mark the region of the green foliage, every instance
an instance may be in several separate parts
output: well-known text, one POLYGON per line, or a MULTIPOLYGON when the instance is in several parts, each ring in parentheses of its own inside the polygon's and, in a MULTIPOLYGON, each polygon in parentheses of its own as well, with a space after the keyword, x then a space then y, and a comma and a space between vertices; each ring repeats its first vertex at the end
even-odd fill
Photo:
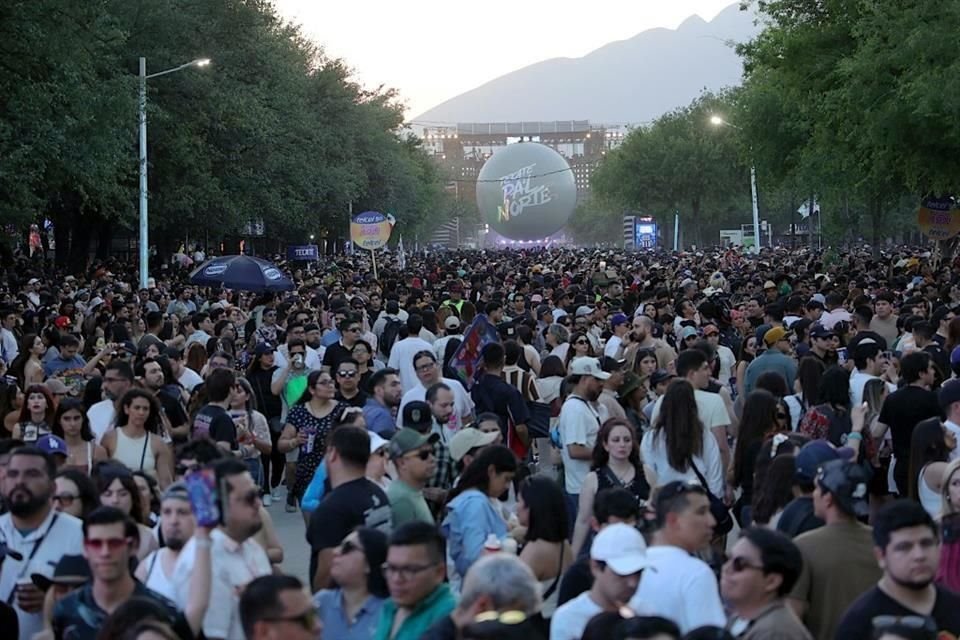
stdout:
POLYGON ((359 87, 343 61, 331 59, 278 16, 271 3, 263 0, 100 0, 78 3, 61 0, 18 0, 0 5, 0 206, 0 220, 22 228, 46 215, 54 218, 59 232, 70 232, 82 257, 91 233, 109 234, 114 227, 135 228, 137 216, 137 80, 139 56, 146 57, 148 75, 208 56, 213 64, 148 79, 148 152, 151 240, 169 252, 184 236, 218 238, 236 236, 250 219, 263 218, 270 240, 302 238, 306 233, 325 232, 331 237, 346 234, 348 209, 392 212, 403 226, 415 230, 443 201, 442 179, 416 140, 399 135, 403 113, 394 91, 359 87))
POLYGON ((591 184, 602 208, 617 210, 632 209, 659 216, 662 224, 672 224, 674 210, 680 212, 681 227, 686 243, 701 244, 714 241, 716 231, 724 224, 738 224, 750 220, 750 179, 741 137, 734 128, 710 125, 711 114, 726 117, 735 109, 735 93, 730 92, 718 95, 706 93, 688 106, 666 114, 650 125, 633 130, 620 147, 609 153, 592 178, 591 184))

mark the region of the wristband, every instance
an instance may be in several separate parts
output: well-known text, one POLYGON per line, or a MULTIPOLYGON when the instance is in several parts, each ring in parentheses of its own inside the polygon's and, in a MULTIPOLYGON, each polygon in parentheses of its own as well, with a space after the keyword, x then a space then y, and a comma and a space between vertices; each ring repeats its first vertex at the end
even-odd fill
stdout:
POLYGON ((847 439, 855 439, 862 440, 863 435, 859 432, 851 432, 847 434, 847 439))

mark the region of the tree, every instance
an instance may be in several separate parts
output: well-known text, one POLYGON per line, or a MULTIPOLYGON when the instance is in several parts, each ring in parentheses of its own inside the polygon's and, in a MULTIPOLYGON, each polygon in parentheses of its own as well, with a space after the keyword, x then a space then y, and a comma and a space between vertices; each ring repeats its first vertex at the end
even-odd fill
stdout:
POLYGON ((710 115, 732 113, 736 94, 729 92, 719 95, 706 93, 689 105, 664 115, 652 124, 632 131, 621 146, 608 154, 594 175, 591 185, 602 206, 609 210, 633 209, 660 216, 662 229, 672 228, 673 213, 678 210, 686 243, 713 244, 721 222, 748 219, 743 215, 750 210, 749 173, 737 131, 730 128, 717 128, 710 125, 710 115))

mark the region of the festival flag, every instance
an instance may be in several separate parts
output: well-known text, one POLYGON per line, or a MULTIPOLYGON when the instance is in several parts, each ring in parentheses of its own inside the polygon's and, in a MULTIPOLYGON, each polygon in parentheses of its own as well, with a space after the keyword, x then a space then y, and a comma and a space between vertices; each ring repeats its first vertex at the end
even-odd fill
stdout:
POLYGON ((472 387, 481 364, 481 352, 486 345, 498 342, 498 334, 495 326, 490 322, 485 314, 478 314, 464 335, 460 345, 450 362, 450 366, 457 374, 468 390, 472 387))
POLYGON ((398 254, 398 265, 401 270, 406 270, 406 265, 405 252, 403 242, 402 234, 401 233, 397 248, 398 254))

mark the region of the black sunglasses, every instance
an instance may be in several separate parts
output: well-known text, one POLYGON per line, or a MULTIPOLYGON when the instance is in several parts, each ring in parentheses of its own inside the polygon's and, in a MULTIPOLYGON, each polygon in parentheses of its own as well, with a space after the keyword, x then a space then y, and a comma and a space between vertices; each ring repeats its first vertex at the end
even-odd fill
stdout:
POLYGON ((352 378, 357 375, 357 371, 343 370, 339 370, 337 373, 338 376, 346 378, 352 378))
POLYGON ((422 450, 408 457, 413 457, 418 458, 423 461, 425 461, 434 456, 434 453, 432 449, 427 450, 422 450))

